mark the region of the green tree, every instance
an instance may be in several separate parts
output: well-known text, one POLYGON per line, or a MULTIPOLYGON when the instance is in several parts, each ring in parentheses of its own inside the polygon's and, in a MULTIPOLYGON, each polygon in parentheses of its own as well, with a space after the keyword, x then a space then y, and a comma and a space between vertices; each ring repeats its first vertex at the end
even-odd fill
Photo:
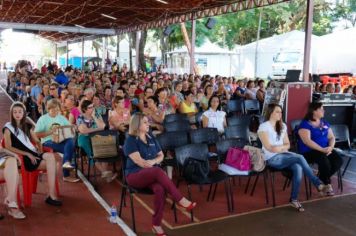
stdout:
POLYGON ((343 3, 341 3, 337 4, 332 15, 334 21, 338 21, 342 20, 345 21, 345 28, 349 28, 349 22, 353 28, 354 27, 356 26, 356 1, 354 0, 344 0, 343 3))
MULTIPOLYGON (((154 32, 154 37, 156 40, 160 40, 161 44, 160 48, 161 48, 163 54, 169 50, 173 50, 174 48, 181 47, 185 45, 182 32, 181 29, 180 24, 175 24, 170 26, 172 30, 172 33, 168 36, 164 36, 163 33, 163 29, 159 28, 158 29, 154 29, 155 33, 154 32)), ((210 32, 209 31, 205 26, 206 20, 207 19, 196 20, 196 46, 201 46, 205 41, 210 32)), ((185 25, 188 32, 189 37, 191 38, 191 30, 192 24, 190 20, 189 22, 185 22, 185 25)))

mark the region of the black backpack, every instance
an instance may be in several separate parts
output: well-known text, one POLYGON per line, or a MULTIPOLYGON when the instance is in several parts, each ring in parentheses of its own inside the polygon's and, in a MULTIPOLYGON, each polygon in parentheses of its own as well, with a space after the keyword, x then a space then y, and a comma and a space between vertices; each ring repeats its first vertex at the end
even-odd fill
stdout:
POLYGON ((188 158, 184 163, 183 170, 183 175, 185 179, 189 182, 196 183, 204 183, 208 181, 208 175, 210 171, 210 167, 209 162, 208 160, 200 160, 192 158, 188 158))
POLYGON ((260 124, 259 117, 256 115, 252 115, 250 119, 249 128, 250 131, 256 133, 258 129, 260 124))

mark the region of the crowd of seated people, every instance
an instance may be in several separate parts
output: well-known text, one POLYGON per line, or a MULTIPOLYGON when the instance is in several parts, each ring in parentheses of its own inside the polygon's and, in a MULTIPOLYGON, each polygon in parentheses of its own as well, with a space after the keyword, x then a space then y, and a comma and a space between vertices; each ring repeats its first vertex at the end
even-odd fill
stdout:
POLYGON ((324 84, 320 82, 315 82, 314 85, 314 93, 329 94, 351 94, 352 98, 352 99, 356 99, 356 85, 351 85, 343 86, 343 87, 338 83, 331 83, 331 82, 324 84))
MULTIPOLYGON (((147 167, 152 167, 161 162, 163 157, 159 147, 152 151, 156 159, 155 163, 146 160, 143 153, 137 153, 139 147, 150 142, 157 143, 151 135, 156 135, 165 132, 164 127, 165 117, 171 114, 179 113, 184 114, 188 117, 191 129, 202 127, 216 128, 222 137, 227 126, 226 116, 228 112, 226 106, 230 100, 256 100, 262 105, 265 99, 266 89, 264 80, 258 79, 236 79, 232 77, 169 74, 163 71, 148 73, 141 71, 135 73, 128 71, 126 67, 120 68, 116 65, 117 73, 94 71, 80 71, 69 66, 63 71, 57 67, 52 66, 46 70, 29 70, 27 61, 20 61, 15 72, 8 72, 8 92, 16 99, 24 104, 27 114, 34 120, 35 125, 31 132, 35 141, 39 138, 41 144, 63 154, 62 164, 64 181, 71 182, 79 182, 77 178, 72 176, 75 144, 81 147, 89 158, 93 155, 88 140, 88 135, 93 132, 108 129, 118 131, 121 145, 130 159, 129 164, 135 171, 126 173, 128 182, 139 187, 141 184, 132 173, 147 167), (53 123, 64 125, 75 125, 78 135, 77 140, 67 139, 60 143, 53 142, 52 135, 55 130, 53 123), (130 127, 133 117, 144 122, 148 126, 149 135, 146 131, 146 127, 135 125, 143 131, 139 134, 130 127), (135 148, 127 145, 127 136, 135 148), (197 120, 197 113, 201 113, 201 120, 197 120), (141 113, 144 116, 134 116, 141 113), (136 140, 140 137, 142 142, 136 140)), ((289 140, 283 136, 286 132, 283 125, 277 129, 268 127, 267 123, 258 130, 265 150, 270 151, 270 165, 281 168, 281 163, 273 163, 275 154, 288 151, 289 145, 289 140), (283 137, 276 143, 281 149, 273 147, 274 141, 269 139, 269 132, 276 133, 278 137, 283 137)), ((51 174, 52 157, 48 154, 32 155, 27 155, 30 162, 38 168, 47 168, 48 174, 51 174)), ((109 170, 108 164, 100 163, 95 166, 100 170, 102 178, 109 182, 116 178, 117 174, 109 170)), ((299 210, 303 210, 297 199, 299 182, 297 178, 291 198, 291 204, 299 210)), ((52 190, 53 180, 49 176, 49 204, 56 205, 62 204, 52 190)), ((269 113, 272 123, 279 123, 280 107, 273 107, 269 113)), ((160 223, 162 211, 159 211, 152 221, 156 232, 161 232, 160 223)), ((336 171, 332 170, 327 173, 325 178, 321 177, 322 181, 329 187, 329 194, 332 194, 329 177, 336 171)), ((315 84, 315 90, 334 92, 336 88, 315 84)), ((318 189, 324 191, 324 185, 320 186, 321 182, 310 173, 309 177, 318 189)), ((303 161, 295 169, 299 179, 300 169, 309 170, 303 161)), ((188 208, 191 203, 185 199, 181 204, 188 208)), ((161 200, 157 199, 157 212, 162 206, 161 200)), ((180 193, 175 193, 175 200, 183 199, 180 193)), ((171 185, 165 181, 160 188, 166 188, 171 185)), ((11 195, 9 201, 13 202, 15 197, 11 195)), ((289 155, 277 155, 279 159, 289 155)), ((14 208, 14 214, 22 215, 14 208)), ((302 135, 307 146, 309 141, 302 135)), ((13 153, 19 150, 9 148, 13 153)), ((301 159, 300 155, 292 158, 301 159)), ((356 92, 354 88, 347 91, 356 92)), ((339 168, 339 162, 335 168, 339 168)))

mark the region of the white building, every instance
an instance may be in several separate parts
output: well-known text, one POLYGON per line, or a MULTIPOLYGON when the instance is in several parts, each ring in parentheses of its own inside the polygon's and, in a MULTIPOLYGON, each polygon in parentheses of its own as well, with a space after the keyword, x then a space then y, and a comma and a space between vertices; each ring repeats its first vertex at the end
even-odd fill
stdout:
MULTIPOLYGON (((238 71, 238 55, 236 51, 231 51, 225 48, 221 48, 208 40, 200 47, 195 47, 195 61, 200 75, 208 74, 210 75, 214 75, 218 74, 224 76, 236 76, 238 71)), ((185 46, 184 47, 168 52, 168 61, 167 63, 169 72, 178 74, 189 73, 190 69, 190 57, 187 50, 185 46)))

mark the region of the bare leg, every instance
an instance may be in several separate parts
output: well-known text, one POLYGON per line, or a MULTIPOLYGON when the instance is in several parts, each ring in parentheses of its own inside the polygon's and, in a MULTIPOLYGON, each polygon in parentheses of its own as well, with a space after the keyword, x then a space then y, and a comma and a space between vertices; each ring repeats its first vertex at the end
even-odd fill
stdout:
POLYGON ((46 169, 47 171, 47 177, 49 196, 53 199, 57 199, 57 195, 55 191, 56 171, 56 160, 53 154, 49 153, 45 153, 43 156, 43 160, 40 165, 39 168, 39 169, 43 170, 46 169))
POLYGON ((16 159, 12 157, 8 157, 5 163, 4 174, 4 178, 6 182, 7 193, 7 197, 6 198, 8 202, 17 202, 17 197, 16 199, 17 193, 18 184, 19 180, 19 176, 17 166, 17 161, 16 159))
POLYGON ((19 176, 18 171, 17 162, 16 158, 12 157, 8 157, 5 163, 4 174, 4 178, 6 182, 7 195, 5 199, 5 204, 7 205, 8 209, 8 214, 12 216, 16 219, 23 219, 26 217, 20 210, 18 206, 17 199, 16 200, 18 184, 19 180, 19 176))

